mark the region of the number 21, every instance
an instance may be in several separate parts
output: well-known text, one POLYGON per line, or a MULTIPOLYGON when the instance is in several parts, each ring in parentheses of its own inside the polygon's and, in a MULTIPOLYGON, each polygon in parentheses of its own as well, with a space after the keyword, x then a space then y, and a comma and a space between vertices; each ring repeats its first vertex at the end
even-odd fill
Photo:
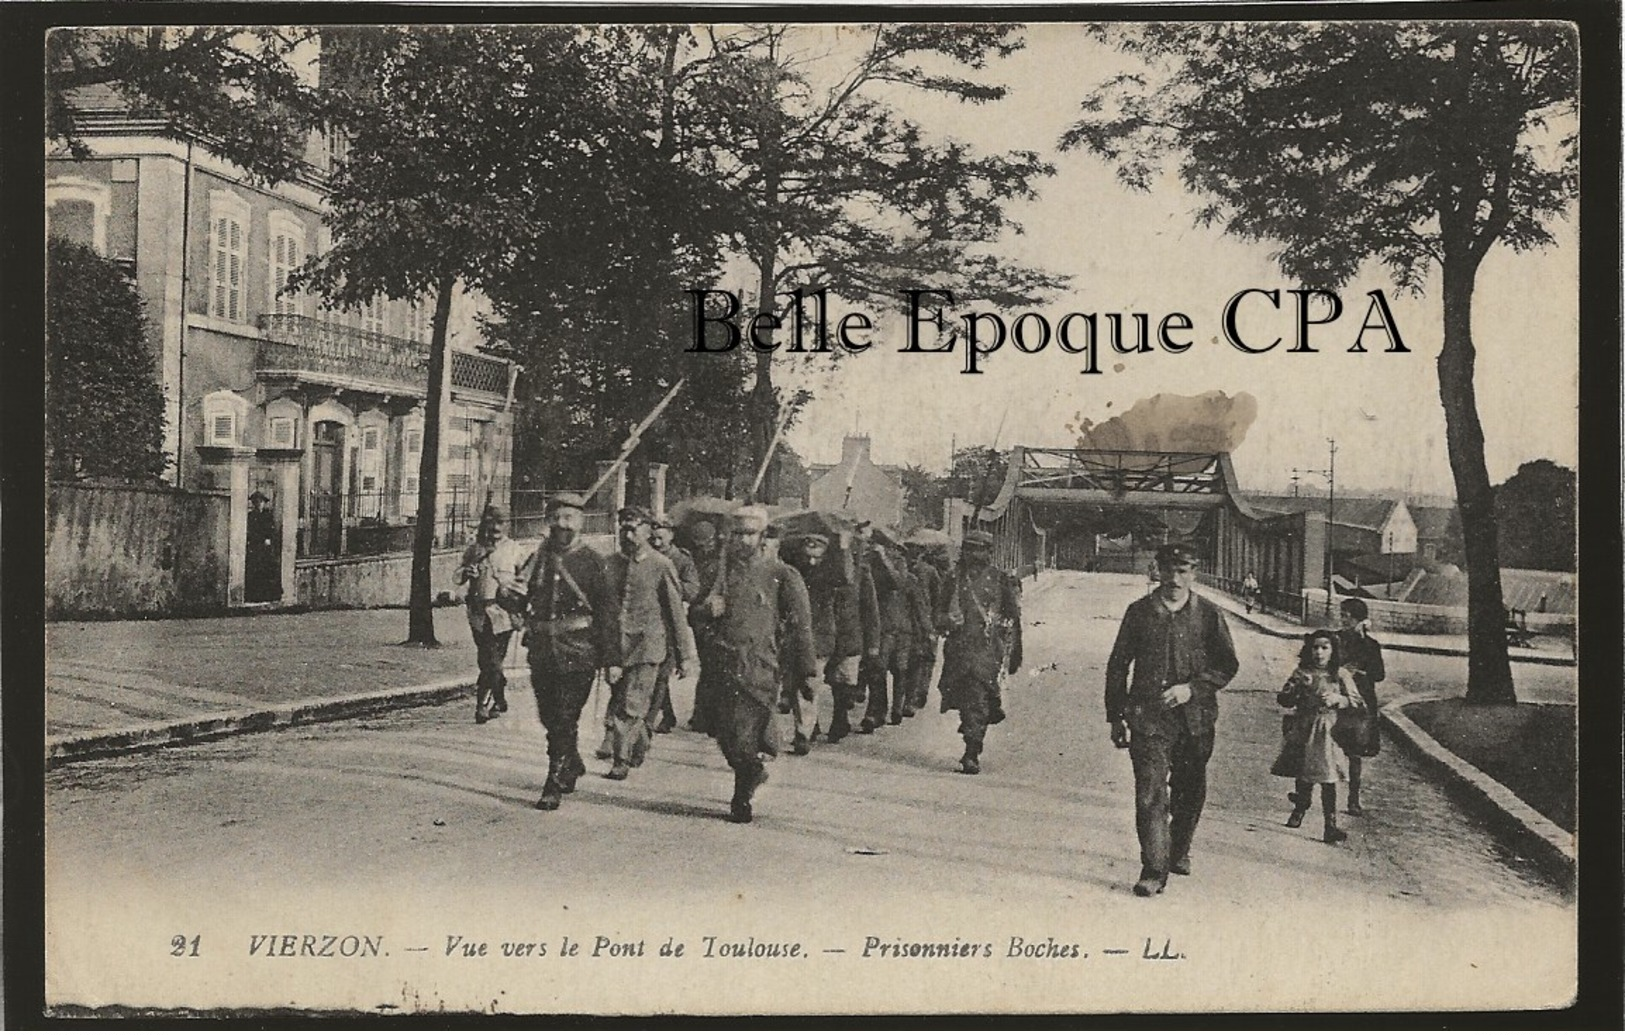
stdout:
POLYGON ((189 940, 183 935, 176 935, 171 940, 171 956, 176 957, 188 956, 193 957, 199 956, 200 935, 195 935, 189 940))

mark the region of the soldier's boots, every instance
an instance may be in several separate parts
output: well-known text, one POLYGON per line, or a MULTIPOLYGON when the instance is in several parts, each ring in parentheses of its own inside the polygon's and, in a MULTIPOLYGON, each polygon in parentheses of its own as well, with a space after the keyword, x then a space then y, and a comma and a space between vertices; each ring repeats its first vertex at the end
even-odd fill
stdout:
POLYGON ((564 791, 560 778, 563 773, 567 771, 568 763, 561 760, 554 760, 550 765, 549 770, 540 799, 536 803, 535 807, 542 811, 550 811, 557 810, 560 806, 564 791))
POLYGON ((825 734, 826 743, 834 744, 839 742, 852 732, 847 710, 842 698, 837 696, 836 706, 829 730, 825 734))
POLYGON ((577 779, 586 772, 586 767, 578 752, 561 761, 558 772, 555 778, 562 793, 567 794, 573 793, 576 788, 577 779))
POLYGON ((998 724, 1005 720, 1006 714, 1002 707, 1002 695, 999 689, 995 688, 989 695, 989 706, 987 720, 988 725, 998 724))
POLYGON ((730 809, 730 821, 743 824, 753 822, 752 798, 756 790, 768 780, 767 768, 758 760, 752 768, 735 770, 734 791, 730 809))
POLYGON ((477 692, 476 706, 474 720, 478 724, 484 724, 495 716, 491 692, 481 687, 477 692))
POLYGON ((504 689, 499 688, 494 691, 493 696, 492 710, 494 714, 504 714, 509 710, 504 689))
POLYGON ((979 741, 974 741, 967 739, 965 743, 965 751, 959 763, 959 772, 966 775, 978 775, 980 771, 979 757, 983 744, 979 741))

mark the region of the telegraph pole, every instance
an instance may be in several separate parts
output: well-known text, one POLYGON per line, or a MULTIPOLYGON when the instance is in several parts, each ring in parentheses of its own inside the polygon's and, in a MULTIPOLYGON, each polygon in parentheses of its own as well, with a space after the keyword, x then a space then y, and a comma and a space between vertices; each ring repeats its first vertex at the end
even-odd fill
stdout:
POLYGON ((1334 556, 1333 543, 1335 524, 1335 460, 1337 446, 1335 438, 1328 438, 1329 456, 1328 468, 1322 469, 1292 468, 1292 478, 1295 496, 1299 477, 1306 474, 1324 476, 1328 482, 1328 507, 1324 563, 1325 569, 1326 615, 1329 624, 1334 616, 1334 556))

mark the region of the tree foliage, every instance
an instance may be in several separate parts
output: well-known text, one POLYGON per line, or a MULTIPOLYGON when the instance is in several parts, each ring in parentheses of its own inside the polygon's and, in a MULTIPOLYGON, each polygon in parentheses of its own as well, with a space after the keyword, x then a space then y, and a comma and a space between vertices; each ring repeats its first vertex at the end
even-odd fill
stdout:
POLYGON ((1340 287, 1369 260, 1381 261, 1398 285, 1420 292, 1431 268, 1439 273, 1444 328, 1438 366, 1447 442, 1462 517, 1469 584, 1469 701, 1497 704, 1515 699, 1504 637, 1496 522, 1474 389, 1473 291, 1479 264, 1497 242, 1521 251, 1551 244, 1550 222, 1570 209, 1577 188, 1577 38, 1571 26, 1553 22, 1459 22, 1159 24, 1101 29, 1100 34, 1140 61, 1140 69, 1105 82, 1083 99, 1083 117, 1062 136, 1062 148, 1083 148, 1111 162, 1126 185, 1148 190, 1171 157, 1186 188, 1207 200, 1197 219, 1246 240, 1271 242, 1282 270, 1310 287, 1340 287))
POLYGON ((313 81, 299 71, 315 30, 205 26, 106 28, 80 27, 54 29, 46 38, 46 127, 48 139, 67 145, 71 152, 82 157, 88 87, 109 87, 133 113, 165 117, 175 135, 204 140, 214 152, 272 183, 291 178, 302 166, 307 133, 319 123, 319 105, 313 81))
MULTIPOLYGON (((1035 196, 1036 184, 1054 169, 1031 150, 983 156, 961 141, 935 136, 901 112, 896 100, 910 92, 982 104, 1004 96, 1004 87, 971 75, 1023 45, 1015 26, 894 24, 843 27, 832 36, 829 29, 767 24, 709 30, 683 51, 676 99, 690 129, 682 145, 715 166, 717 186, 737 214, 730 243, 756 268, 758 308, 785 309, 791 289, 824 287, 849 302, 872 306, 900 304, 904 288, 945 287, 962 300, 981 300, 1005 307, 1029 306, 1063 283, 1062 279, 1000 257, 988 247, 1003 234, 1020 232, 1006 210, 1010 202, 1035 196)), ((784 402, 774 387, 771 350, 756 354, 751 416, 754 453, 763 455, 784 402)))
POLYGON ((46 336, 47 447, 52 475, 149 478, 161 475, 168 459, 162 448, 165 420, 163 395, 157 382, 144 305, 131 278, 116 264, 83 245, 53 237, 48 247, 46 336))
POLYGON ((1523 463, 1514 475, 1496 489, 1495 500, 1497 523, 1502 535, 1504 566, 1516 568, 1574 572, 1576 559, 1576 473, 1571 469, 1544 459, 1523 463))

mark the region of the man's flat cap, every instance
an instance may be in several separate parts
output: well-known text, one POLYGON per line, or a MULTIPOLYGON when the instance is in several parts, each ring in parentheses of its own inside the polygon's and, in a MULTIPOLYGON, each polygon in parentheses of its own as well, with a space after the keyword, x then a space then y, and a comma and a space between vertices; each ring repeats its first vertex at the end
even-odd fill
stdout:
POLYGON ((1167 543, 1158 547, 1155 556, 1155 561, 1158 565, 1179 564, 1195 564, 1199 562, 1200 556, 1194 547, 1186 543, 1167 543))
POLYGON ((617 516, 619 522, 652 523, 652 517, 648 508, 638 505, 632 505, 621 508, 617 516))
POLYGON ((585 510, 585 501, 579 494, 566 492, 554 496, 550 502, 550 510, 555 511, 566 508, 578 510, 585 510))

